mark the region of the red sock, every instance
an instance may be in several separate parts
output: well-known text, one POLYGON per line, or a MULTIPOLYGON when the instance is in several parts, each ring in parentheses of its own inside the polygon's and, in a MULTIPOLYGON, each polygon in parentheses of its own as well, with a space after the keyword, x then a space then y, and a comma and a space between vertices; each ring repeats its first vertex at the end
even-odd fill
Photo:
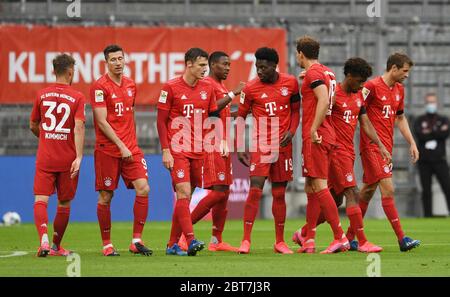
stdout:
POLYGON ((308 198, 306 213, 307 229, 305 241, 312 240, 310 239, 314 240, 315 238, 317 222, 321 211, 320 206, 317 195, 316 193, 307 193, 307 200, 308 198))
MULTIPOLYGON (((321 211, 318 219, 316 225, 316 227, 325 222, 326 222, 326 220, 324 216, 322 211, 321 211)), ((302 237, 306 237, 307 233, 307 229, 308 227, 306 223, 302 228, 301 231, 301 235, 302 237)))
POLYGON ((274 219, 275 224, 276 242, 277 243, 284 241, 284 229, 286 217, 286 206, 285 195, 286 187, 273 187, 272 190, 273 199, 272 206, 272 212, 274 219))
POLYGON ((133 234, 133 238, 141 238, 148 213, 148 197, 146 196, 136 196, 133 211, 134 215, 133 234))
POLYGON ((58 206, 57 210, 53 225, 54 232, 53 237, 53 243, 58 249, 60 248, 60 244, 64 235, 67 226, 69 221, 70 213, 70 207, 64 207, 58 206))
POLYGON ((38 201, 34 203, 34 217, 35 225, 39 236, 39 240, 41 244, 42 242, 42 237, 44 234, 48 234, 48 220, 47 207, 47 203, 43 201, 38 201))
POLYGON ((179 198, 176 202, 175 209, 176 207, 177 219, 180 226, 180 227, 186 238, 186 239, 188 246, 193 239, 194 239, 194 235, 192 222, 189 208, 190 200, 187 198, 179 198))
POLYGON ((361 199, 359 199, 359 206, 361 210, 362 215, 363 219, 367 211, 369 204, 370 203, 361 199))
POLYGON ((341 239, 344 233, 341 226, 337 207, 335 202, 328 188, 327 188, 317 193, 316 194, 318 198, 320 205, 322 211, 327 221, 330 225, 332 229, 334 235, 334 239, 341 239))
POLYGON ((222 242, 222 235, 227 215, 227 204, 230 191, 228 190, 224 192, 224 194, 223 199, 216 204, 212 209, 212 223, 213 221, 212 235, 219 241, 217 242, 222 242))
POLYGON ((382 206, 387 217, 399 241, 403 239, 404 235, 404 233, 401 226, 400 221, 397 210, 395 206, 395 202, 393 197, 382 197, 382 206))
POLYGON ((101 204, 97 204, 97 215, 99 223, 103 246, 110 244, 111 244, 110 235, 111 237, 111 219, 110 204, 106 205, 101 204))
MULTIPOLYGON (((369 202, 362 200, 364 199, 359 199, 359 207, 361 211, 361 215, 363 219, 365 215, 368 208, 369 202)), ((347 231, 346 236, 349 241, 353 241, 355 237, 355 234, 353 228, 350 226, 347 231)), ((359 237, 358 238, 359 240, 359 237)))
POLYGON ((259 207, 259 202, 262 196, 262 190, 255 187, 251 187, 245 204, 244 211, 244 233, 243 240, 251 241, 251 233, 252 229, 259 207))
POLYGON ((225 193, 213 190, 209 192, 207 196, 202 199, 201 200, 195 208, 191 214, 192 224, 196 223, 209 213, 209 212, 214 205, 215 205, 220 201, 224 199, 225 193))
POLYGON ((176 209, 175 207, 172 217, 172 223, 170 237, 168 244, 169 248, 173 246, 173 244, 178 243, 179 240, 182 232, 179 222, 178 222, 176 209))
POLYGON ((352 228, 353 234, 356 234, 359 242, 359 245, 362 245, 366 243, 367 239, 364 233, 363 222, 362 214, 361 210, 358 205, 354 205, 346 208, 346 213, 350 221, 350 227, 348 228, 352 228))

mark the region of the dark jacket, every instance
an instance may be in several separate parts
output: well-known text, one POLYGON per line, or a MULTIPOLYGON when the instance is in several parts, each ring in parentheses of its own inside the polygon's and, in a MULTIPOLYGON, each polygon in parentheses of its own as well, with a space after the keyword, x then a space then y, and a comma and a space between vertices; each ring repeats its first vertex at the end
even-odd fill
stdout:
POLYGON ((428 114, 428 113, 418 117, 414 123, 414 132, 418 141, 418 148, 420 153, 420 157, 419 161, 441 161, 446 160, 446 139, 449 135, 449 120, 447 117, 436 114, 428 114))

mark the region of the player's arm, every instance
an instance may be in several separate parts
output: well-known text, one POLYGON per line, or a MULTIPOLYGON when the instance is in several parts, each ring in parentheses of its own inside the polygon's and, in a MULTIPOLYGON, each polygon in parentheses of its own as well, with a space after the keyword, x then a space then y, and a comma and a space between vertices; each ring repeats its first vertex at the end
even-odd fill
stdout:
POLYGON ((79 172, 79 167, 80 169, 81 162, 83 155, 83 150, 85 134, 85 125, 84 120, 76 119, 75 122, 74 134, 74 138, 76 153, 76 158, 72 163, 70 172, 71 174, 71 178, 72 178, 76 177, 79 172))
POLYGON ((443 139, 445 140, 449 135, 449 121, 447 117, 441 117, 441 124, 438 128, 437 130, 431 132, 433 133, 434 139, 443 139))
POLYGON ((133 159, 131 152, 117 135, 107 120, 107 107, 97 107, 93 109, 94 115, 95 120, 99 128, 107 138, 115 144, 119 149, 121 153, 123 159, 129 161, 133 159))
POLYGON ((406 117, 404 114, 403 110, 398 110, 400 111, 397 111, 396 121, 395 122, 401 133, 410 146, 410 155, 413 162, 414 164, 419 158, 419 152, 415 141, 410 130, 410 128, 406 117))
POLYGON ((216 102, 218 110, 218 112, 222 111, 232 100, 235 96, 239 95, 245 86, 245 84, 244 82, 240 82, 238 86, 232 91, 231 91, 224 97, 220 99, 216 102))
POLYGON ((250 157, 249 153, 245 151, 245 140, 242 144, 240 140, 239 135, 246 131, 238 131, 239 128, 245 127, 245 120, 251 108, 252 101, 250 96, 245 93, 249 93, 245 88, 240 95, 240 103, 238 108, 236 121, 242 123, 236 125, 236 132, 235 132, 237 144, 236 143, 237 151, 237 155, 240 162, 244 165, 248 167, 250 166, 250 157))
POLYGON ((157 119, 157 128, 162 150, 162 161, 165 168, 172 171, 174 164, 174 160, 171 154, 169 145, 168 130, 168 124, 170 119, 169 115, 173 96, 171 90, 171 88, 166 84, 161 91, 160 96, 158 100, 157 119))
POLYGON ((39 138, 40 128, 39 129, 40 122, 37 122, 30 120, 30 129, 35 136, 39 138))
POLYGON ((291 141, 295 134, 300 122, 300 104, 301 98, 299 92, 298 84, 297 80, 294 80, 294 90, 293 94, 290 98, 291 115, 289 128, 286 132, 282 137, 280 141, 280 146, 283 147, 287 146, 291 141))
POLYGON ((311 133, 311 139, 313 143, 321 143, 322 139, 322 136, 319 136, 317 132, 318 129, 322 124, 326 117, 327 112, 329 108, 329 97, 328 90, 324 82, 320 80, 317 80, 311 83, 311 87, 317 100, 317 104, 314 118, 310 133, 311 133))
POLYGON ((38 95, 35 100, 30 117, 30 120, 29 127, 32 132, 35 136, 39 138, 40 130, 39 125, 40 127, 40 109, 39 111, 40 102, 39 95, 38 95))
POLYGON ((383 143, 380 140, 377 134, 375 129, 369 119, 366 113, 364 105, 361 109, 359 116, 359 120, 361 128, 369 138, 370 140, 376 144, 379 148, 383 158, 386 162, 387 164, 391 163, 392 158, 390 154, 387 150, 383 143))

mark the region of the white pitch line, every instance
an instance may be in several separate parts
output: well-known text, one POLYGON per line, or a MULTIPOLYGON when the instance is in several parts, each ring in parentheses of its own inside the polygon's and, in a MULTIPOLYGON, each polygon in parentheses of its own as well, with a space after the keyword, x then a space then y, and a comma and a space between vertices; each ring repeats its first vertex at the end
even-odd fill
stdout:
MULTIPOLYGON (((26 251, 16 251, 12 252, 12 254, 6 255, 0 255, 0 258, 5 258, 19 256, 23 256, 28 254, 28 252, 26 251)), ((10 251, 0 251, 0 253, 8 253, 12 251, 10 251)))

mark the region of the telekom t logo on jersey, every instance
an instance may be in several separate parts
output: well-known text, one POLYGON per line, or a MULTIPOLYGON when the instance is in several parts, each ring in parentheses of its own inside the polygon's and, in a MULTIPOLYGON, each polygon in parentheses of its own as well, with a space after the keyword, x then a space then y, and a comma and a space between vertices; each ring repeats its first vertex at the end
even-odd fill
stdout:
POLYGON ((192 104, 185 104, 183 107, 183 114, 184 114, 186 118, 191 118, 191 116, 194 112, 194 105, 192 104))
POLYGON ((389 118, 391 113, 391 106, 389 105, 384 105, 383 108, 383 113, 382 111, 384 118, 389 118))
POLYGON ((278 110, 276 108, 276 102, 267 102, 269 103, 265 103, 266 112, 270 113, 269 114, 269 116, 275 116, 275 115, 274 111, 278 110))
POLYGON ((123 102, 117 102, 115 105, 115 111, 117 114, 117 116, 122 116, 123 114, 123 102))
POLYGON ((346 110, 344 111, 344 115, 343 117, 346 123, 350 123, 350 118, 352 114, 351 110, 346 110))

